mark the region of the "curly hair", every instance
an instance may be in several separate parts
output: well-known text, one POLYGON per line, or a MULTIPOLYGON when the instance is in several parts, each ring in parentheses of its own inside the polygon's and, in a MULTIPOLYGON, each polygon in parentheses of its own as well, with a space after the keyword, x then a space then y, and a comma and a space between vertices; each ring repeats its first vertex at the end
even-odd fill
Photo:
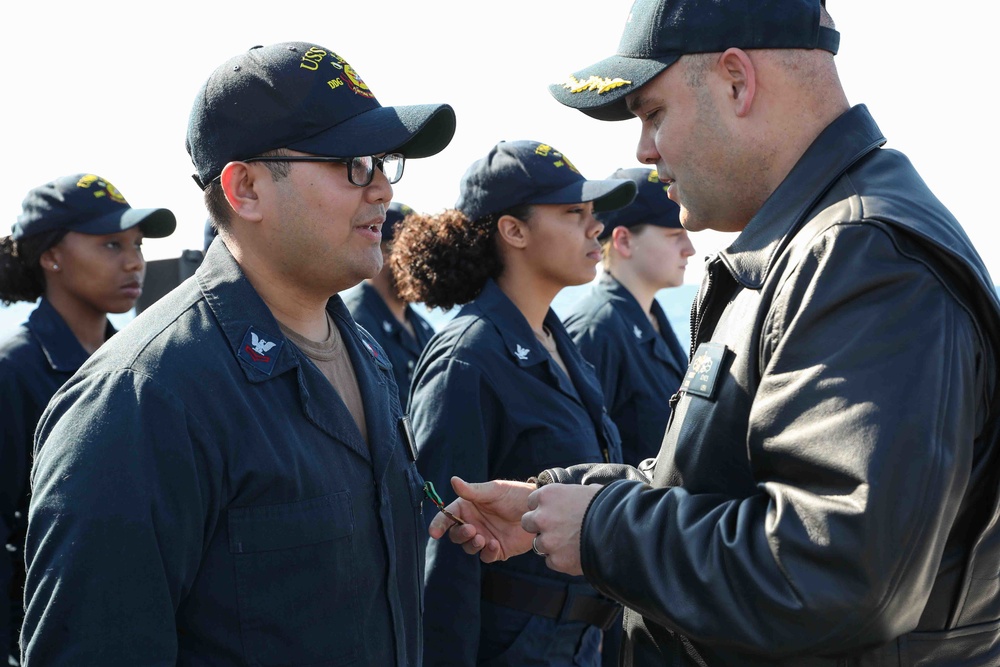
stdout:
POLYGON ((0 238, 0 302, 7 306, 20 301, 34 302, 45 293, 45 277, 39 261, 44 252, 58 243, 67 234, 66 230, 54 230, 24 238, 16 241, 10 236, 0 238))
POLYGON ((389 264, 400 298, 409 302, 421 302, 432 308, 438 307, 447 310, 475 299, 490 278, 495 279, 502 273, 504 267, 496 244, 497 222, 505 214, 527 221, 531 212, 531 206, 519 206, 497 214, 489 215, 473 221, 457 210, 450 209, 436 215, 411 214, 397 224, 389 257, 389 264))

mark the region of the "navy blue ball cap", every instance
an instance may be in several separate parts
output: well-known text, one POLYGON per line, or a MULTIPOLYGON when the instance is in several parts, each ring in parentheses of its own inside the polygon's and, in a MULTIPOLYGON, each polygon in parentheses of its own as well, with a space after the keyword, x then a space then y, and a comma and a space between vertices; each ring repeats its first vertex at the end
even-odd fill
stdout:
POLYGON ((247 159, 281 147, 323 156, 349 157, 401 151, 407 158, 419 158, 437 154, 451 142, 457 124, 452 106, 444 104, 383 107, 353 67, 332 50, 306 42, 291 42, 255 47, 217 67, 197 94, 189 119, 186 147, 197 172, 193 178, 203 188, 220 175, 227 162, 247 159))
POLYGON ((393 201, 389 205, 386 210, 386 217, 381 229, 382 239, 383 243, 391 241, 394 236, 395 225, 409 215, 416 211, 407 205, 393 201))
POLYGON ((139 226, 145 237, 158 238, 169 236, 176 228, 176 218, 170 210, 163 208, 139 209, 132 208, 118 189, 105 179, 93 174, 82 173, 62 177, 32 189, 22 201, 22 212, 13 226, 11 236, 15 240, 54 230, 63 230, 94 235, 111 234, 139 226))
POLYGON ((548 86, 557 101, 601 120, 624 120, 633 117, 626 106, 625 99, 686 54, 723 52, 729 48, 754 49, 822 49, 837 54, 840 37, 838 31, 819 25, 822 0, 635 0, 628 17, 616 54, 569 76, 565 82, 548 86))
POLYGON ((598 238, 602 240, 610 237, 615 227, 633 227, 639 225, 649 225, 666 228, 682 228, 679 217, 680 207, 667 196, 668 185, 660 181, 656 170, 648 168, 617 169, 609 178, 614 179, 627 179, 636 184, 637 188, 636 197, 628 206, 611 211, 602 212, 595 215, 605 226, 598 238))
POLYGON ((587 180, 563 154, 547 144, 527 140, 501 141, 492 148, 487 156, 478 160, 469 167, 460 182, 460 195, 455 207, 469 219, 474 220, 518 206, 538 204, 565 204, 593 202, 595 211, 607 211, 627 205, 635 195, 635 184, 626 180, 587 180))

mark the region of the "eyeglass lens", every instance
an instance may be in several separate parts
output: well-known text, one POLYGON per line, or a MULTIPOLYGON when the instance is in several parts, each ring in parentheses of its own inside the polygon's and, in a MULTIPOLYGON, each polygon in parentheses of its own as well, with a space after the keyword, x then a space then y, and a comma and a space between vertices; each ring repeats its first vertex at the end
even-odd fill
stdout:
POLYGON ((360 156, 352 158, 349 168, 349 180, 354 184, 360 186, 368 185, 372 180, 376 163, 383 172, 390 184, 398 182, 402 176, 404 161, 403 155, 398 153, 392 153, 379 158, 374 158, 370 156, 360 156))

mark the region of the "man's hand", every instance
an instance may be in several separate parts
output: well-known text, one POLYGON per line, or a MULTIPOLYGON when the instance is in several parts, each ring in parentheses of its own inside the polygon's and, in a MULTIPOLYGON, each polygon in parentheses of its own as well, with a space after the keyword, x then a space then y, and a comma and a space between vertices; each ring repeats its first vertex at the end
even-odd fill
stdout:
POLYGON ((551 569, 571 575, 583 575, 580 555, 582 522, 592 499, 602 487, 601 485, 549 484, 534 491, 526 498, 529 511, 522 516, 521 525, 525 534, 536 535, 534 545, 538 552, 545 555, 546 565, 551 569))
POLYGON ((438 513, 429 526, 429 533, 432 538, 439 539, 447 532, 452 542, 460 545, 467 554, 479 554, 481 561, 488 563, 506 559, 530 551, 534 534, 525 532, 521 527, 521 518, 528 509, 527 498, 536 488, 534 484, 501 480, 478 483, 468 483, 458 477, 452 477, 451 484, 459 498, 447 506, 448 510, 464 521, 466 525, 457 525, 442 513, 438 513))

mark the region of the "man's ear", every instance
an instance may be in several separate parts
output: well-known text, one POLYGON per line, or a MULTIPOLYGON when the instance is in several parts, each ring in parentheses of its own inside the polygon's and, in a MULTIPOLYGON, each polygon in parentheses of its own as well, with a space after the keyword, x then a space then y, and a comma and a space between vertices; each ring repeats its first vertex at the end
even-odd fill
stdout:
POLYGON ((224 168, 220 176, 220 183, 224 191, 226 198, 233 210, 240 218, 250 221, 260 221, 262 217, 261 204, 259 190, 261 183, 257 177, 264 177, 261 172, 267 173, 266 178, 270 179, 270 173, 265 170, 254 170, 247 162, 229 162, 224 168))
POLYGON ((755 98, 756 88, 756 69, 749 55, 743 50, 736 48, 730 48, 720 56, 718 66, 726 84, 729 88, 728 97, 734 112, 739 117, 744 117, 749 114, 755 98))
POLYGON ((497 221, 499 238, 504 242, 514 248, 522 248, 526 247, 528 241, 527 236, 527 227, 524 221, 510 215, 504 215, 497 221))
POLYGON ((611 244, 619 255, 625 258, 631 258, 633 251, 633 235, 629 229, 623 226, 618 226, 612 230, 611 239, 611 244))

